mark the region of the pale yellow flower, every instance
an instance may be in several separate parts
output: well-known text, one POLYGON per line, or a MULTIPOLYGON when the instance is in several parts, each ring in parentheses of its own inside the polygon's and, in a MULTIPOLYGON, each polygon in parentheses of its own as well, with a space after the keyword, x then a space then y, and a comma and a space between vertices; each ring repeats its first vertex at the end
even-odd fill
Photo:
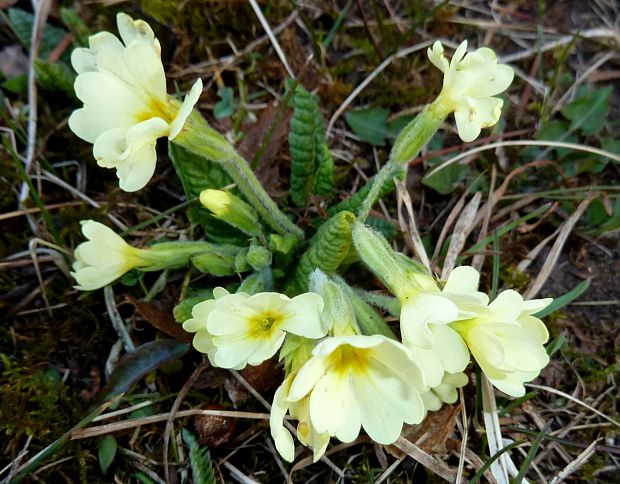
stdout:
POLYGON ((178 135, 202 91, 202 81, 198 79, 187 95, 182 104, 167 94, 165 74, 161 60, 161 47, 148 24, 140 20, 134 21, 127 14, 119 13, 116 18, 121 40, 109 32, 101 32, 89 37, 89 48, 78 48, 73 51, 71 61, 78 74, 74 87, 78 98, 84 103, 84 107, 74 112, 69 119, 69 126, 78 137, 93 144, 93 154, 99 165, 108 168, 116 168, 120 187, 127 191, 135 191, 145 186, 154 173, 156 158, 155 144, 158 138, 166 136, 171 140, 178 135))
POLYGON ((475 359, 494 386, 508 395, 518 397, 525 394, 523 383, 535 379, 550 360, 543 345, 548 339, 548 332, 541 320, 532 316, 553 302, 550 298, 525 301, 515 290, 508 290, 503 292, 488 306, 487 311, 472 318, 455 322, 450 325, 463 337, 475 359))
POLYGON ((270 415, 270 424, 271 434, 277 449, 284 459, 291 463, 294 459, 294 451, 295 447, 293 439, 290 433, 282 423, 287 411, 293 419, 298 419, 297 432, 297 437, 301 443, 313 449, 313 462, 317 462, 324 453, 331 438, 327 432, 318 432, 312 423, 309 412, 309 397, 305 397, 297 401, 289 401, 288 397, 291 385, 296 374, 294 373, 287 377, 275 392, 270 415))
POLYGON ((214 365, 225 368, 242 368, 248 364, 258 365, 273 356, 281 346, 287 332, 309 338, 319 338, 325 335, 325 331, 322 327, 320 316, 323 306, 323 301, 319 295, 310 292, 299 295, 291 299, 281 293, 265 292, 249 296, 243 293, 224 295, 216 299, 207 316, 206 330, 212 337, 212 343, 215 347, 210 358, 214 365))
POLYGON ((467 376, 463 373, 444 373, 441 383, 437 386, 430 389, 421 395, 426 411, 438 411, 444 403, 450 404, 455 403, 458 397, 458 388, 465 386, 468 382, 467 376))
POLYGON ((98 222, 91 220, 81 221, 83 235, 89 240, 78 245, 74 252, 75 260, 71 274, 79 284, 75 288, 81 290, 92 290, 100 288, 112 282, 130 270, 134 268, 150 264, 141 257, 143 251, 133 247, 128 244, 110 228, 98 222))
MULTIPOLYGON (((208 299, 193 306, 191 313, 192 317, 183 323, 183 329, 188 332, 195 333, 192 342, 195 349, 202 353, 206 354, 212 365, 214 365, 214 356, 217 349, 213 343, 213 337, 207 328, 207 321, 209 315, 215 307, 216 300, 222 297, 230 294, 225 288, 219 287, 213 288, 213 299, 208 299)), ((239 293, 240 297, 250 296, 244 293, 239 293)), ((234 369, 240 369, 241 367, 234 369)))
POLYGON ((421 369, 428 387, 435 387, 441 384, 444 373, 458 373, 464 370, 469 362, 469 353, 465 340, 448 324, 455 321, 470 318, 485 310, 489 298, 484 294, 477 291, 479 276, 478 272, 468 266, 454 268, 442 290, 436 285, 425 284, 423 291, 412 286, 409 295, 401 298, 400 322, 403 342, 411 352, 413 358, 421 369))
POLYGON ((357 437, 362 427, 373 440, 381 444, 392 444, 399 436, 404 423, 418 423, 423 419, 425 412, 420 394, 426 390, 419 370, 402 344, 381 335, 364 336, 363 335, 327 337, 314 348, 312 358, 308 360, 294 377, 288 395, 288 402, 297 402, 309 397, 309 418, 314 430, 320 434, 326 433, 344 442, 350 442, 357 437))
POLYGON ((498 64, 496 55, 491 49, 484 47, 467 54, 467 41, 463 41, 456 50, 450 61, 445 58, 442 43, 437 40, 428 51, 429 60, 440 70, 444 73, 443 88, 434 104, 446 112, 454 112, 458 133, 461 139, 466 142, 472 141, 478 137, 482 128, 493 126, 498 122, 500 116, 503 103, 502 99, 494 97, 507 89, 513 80, 514 74, 512 68, 504 64, 498 64))

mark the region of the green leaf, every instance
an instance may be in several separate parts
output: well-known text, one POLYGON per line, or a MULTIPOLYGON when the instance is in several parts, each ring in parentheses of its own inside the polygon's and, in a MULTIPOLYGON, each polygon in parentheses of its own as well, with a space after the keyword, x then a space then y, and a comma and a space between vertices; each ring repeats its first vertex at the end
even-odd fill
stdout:
POLYGON ((75 75, 71 69, 62 61, 52 64, 45 60, 41 59, 36 59, 34 64, 37 82, 43 88, 52 91, 63 91, 73 97, 75 75))
POLYGON ((468 171, 468 166, 454 163, 429 176, 424 176, 422 179, 422 183, 443 195, 450 194, 456 188, 458 183, 466 178, 468 171))
POLYGON ((545 349, 550 358, 558 351, 562 348, 567 341, 563 333, 560 333, 560 335, 550 342, 545 349))
POLYGON ((345 117, 347 122, 357 136, 358 136, 364 141, 376 146, 384 146, 386 137, 390 135, 387 124, 387 118, 389 111, 383 108, 368 108, 355 111, 348 112, 345 117))
POLYGON ((218 91, 217 95, 221 100, 216 103, 213 110, 214 116, 218 119, 220 119, 232 116, 233 112, 234 92, 233 88, 227 87, 221 87, 218 91))
POLYGON ((91 34, 91 32, 82 19, 74 10, 70 8, 62 7, 60 10, 61 19, 65 25, 71 32, 74 38, 74 43, 78 46, 84 47, 88 46, 88 39, 91 34))
POLYGON ((103 474, 106 474, 116 455, 117 445, 115 437, 112 435, 108 434, 99 439, 98 444, 98 458, 101 470, 103 474))
POLYGON ((620 228, 620 197, 616 197, 614 205, 610 213, 600 199, 593 200, 586 210, 585 216, 586 228, 580 228, 578 233, 589 236, 597 236, 620 228))
POLYGON ((187 298, 182 301, 173 308, 173 316, 176 322, 181 323, 181 324, 192 317, 192 310, 195 305, 212 298, 212 292, 211 295, 200 296, 192 297, 187 298))
POLYGON ((398 229, 395 223, 389 220, 384 219, 375 217, 368 217, 366 224, 380 233, 386 238, 389 239, 396 237, 398 229))
MULTIPOLYGON (((18 8, 8 8, 8 16, 11 27, 24 47, 29 51, 31 44, 31 39, 34 16, 30 13, 18 8)), ((39 54, 39 58, 47 58, 51 53, 60 43, 67 34, 66 30, 46 24, 43 29, 39 54)))
MULTIPOLYGON (((536 140, 565 141, 563 142, 575 143, 579 140, 575 133, 569 133, 569 124, 564 121, 556 120, 543 124, 535 135, 536 140)), ((574 151, 567 148, 554 148, 553 150, 557 155, 559 159, 574 151)), ((536 154, 544 151, 538 147, 531 147, 523 151, 526 153, 536 154)))
POLYGON ((292 294, 298 294, 308 290, 308 279, 310 274, 314 269, 319 268, 328 275, 334 273, 346 257, 352 242, 351 234, 355 218, 354 213, 343 211, 333 216, 322 225, 311 240, 308 248, 302 256, 298 265, 287 287, 286 292, 292 294))
POLYGON ((567 293, 555 299, 551 304, 534 315, 534 316, 538 318, 542 318, 546 316, 563 307, 582 295, 590 286, 590 279, 586 279, 580 283, 567 293))
POLYGON ((318 104, 320 98, 311 94, 298 84, 288 104, 295 109, 290 122, 290 131, 288 139, 291 158, 291 197, 294 203, 299 206, 305 205, 309 194, 328 195, 333 194, 333 160, 324 132, 325 128, 324 123, 318 104))
POLYGON ((216 484, 216 481, 213 466, 208 446, 200 446, 192 433, 184 428, 181 430, 183 440, 189 449, 189 458, 193 481, 196 484, 216 484))
POLYGON ((11 77, 2 83, 2 87, 8 91, 15 94, 21 94, 25 95, 28 90, 28 77, 25 73, 11 77))
POLYGON ((189 350, 189 345, 170 339, 160 339, 144 344, 137 348, 134 352, 125 354, 121 359, 115 368, 106 386, 100 394, 98 398, 98 404, 111 399, 120 394, 129 390, 132 386, 146 375, 157 368, 166 363, 182 356, 189 350))
POLYGON ((570 129, 575 130, 579 129, 585 134, 592 135, 597 133, 605 124, 609 109, 609 103, 610 97, 613 87, 609 86, 599 89, 592 89, 587 86, 582 86, 578 91, 574 100, 562 108, 561 112, 571 123, 570 129))

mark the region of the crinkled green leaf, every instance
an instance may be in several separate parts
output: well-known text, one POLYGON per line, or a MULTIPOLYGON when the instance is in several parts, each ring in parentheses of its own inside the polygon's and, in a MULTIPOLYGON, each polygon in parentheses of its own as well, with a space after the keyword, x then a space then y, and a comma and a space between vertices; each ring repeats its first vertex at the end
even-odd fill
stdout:
POLYGON ((332 217, 323 224, 311 240, 308 248, 301 258, 287 287, 287 293, 296 294, 307 291, 309 274, 317 267, 329 275, 335 272, 346 257, 352 242, 351 235, 355 217, 353 213, 346 211, 342 211, 332 217))
POLYGON ((579 129, 585 134, 592 135, 597 133, 605 124, 609 109, 609 105, 610 97, 613 87, 609 86, 599 89, 592 89, 587 86, 582 86, 578 91, 575 99, 562 108, 561 113, 572 122, 570 128, 572 131, 579 129))
POLYGON ((377 146, 384 146, 386 137, 390 136, 390 131, 387 125, 387 118, 389 111, 383 108, 369 108, 346 113, 345 117, 347 122, 357 136, 358 136, 364 141, 377 146))
POLYGON ((216 484, 215 475, 209 449, 207 446, 200 446, 193 434, 183 427, 182 432, 182 436, 183 440, 189 449, 189 460, 192 473, 193 482, 196 484, 216 484))
POLYGON ((318 106, 319 98, 305 90, 302 85, 297 85, 294 95, 290 98, 289 105, 295 109, 290 122, 289 147, 291 158, 291 198, 296 205, 303 206, 306 202, 309 194, 328 195, 333 194, 333 159, 328 147, 323 119, 318 106))
POLYGON ((398 231, 397 227, 395 223, 389 220, 384 219, 375 217, 368 217, 366 224, 372 228, 379 232, 385 237, 389 239, 396 237, 398 231))

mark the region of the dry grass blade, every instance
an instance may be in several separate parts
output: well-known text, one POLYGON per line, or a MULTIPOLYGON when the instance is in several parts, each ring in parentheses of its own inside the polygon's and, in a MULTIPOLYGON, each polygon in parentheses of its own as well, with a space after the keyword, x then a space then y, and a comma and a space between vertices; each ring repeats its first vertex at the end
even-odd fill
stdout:
POLYGON ((128 352, 132 352, 136 350, 135 344, 131 338, 123 320, 118 310, 114 297, 114 293, 111 285, 104 286, 104 296, 107 312, 113 327, 116 331, 120 338, 126 351, 128 352))
POLYGON ((576 459, 571 462, 560 472, 553 478, 550 484, 558 484, 562 482, 586 463, 589 458, 596 452, 596 448, 597 442, 602 439, 596 439, 585 449, 578 455, 576 459))
POLYGON ((611 418, 590 405, 565 392, 546 386, 534 384, 525 384, 526 387, 542 390, 555 394, 568 399, 586 408, 599 416, 604 419, 618 427, 620 427, 620 422, 617 421, 611 418))
POLYGON ((616 162, 620 162, 620 155, 604 150, 581 144, 543 140, 545 141, 523 140, 517 140, 515 141, 503 141, 492 143, 467 150, 445 161, 426 174, 425 177, 430 177, 449 166, 464 159, 471 161, 474 159, 471 155, 501 147, 512 146, 527 146, 563 148, 590 153, 614 160, 616 162))
MULTIPOLYGON (((168 420, 171 414, 165 413, 108 424, 91 427, 75 431, 71 433, 70 440, 79 440, 121 431, 155 423, 164 422, 168 420)), ((265 420, 269 420, 270 414, 266 413, 249 412, 214 410, 187 410, 176 412, 175 419, 193 416, 205 415, 210 416, 252 419, 265 420)))
POLYGON ((197 367, 178 393, 177 396, 169 413, 169 417, 166 423, 164 434, 163 461, 164 467, 164 474, 166 482, 170 482, 170 476, 168 456, 170 435, 172 434, 174 419, 186 395, 206 367, 204 363, 197 367))
POLYGON ((408 440, 401 436, 396 442, 392 444, 395 447, 404 452, 433 472, 447 481, 454 483, 457 475, 455 471, 454 471, 444 463, 430 455, 408 440))
POLYGON ((465 455, 467 447, 468 431, 468 421, 463 392, 462 388, 459 388, 459 402, 461 410, 462 426, 463 426, 462 435, 462 439, 459 458, 459 463, 457 473, 456 482, 461 482, 463 474, 464 469, 465 455))
MULTIPOLYGON (((336 110, 330 119, 327 126, 326 135, 329 136, 336 121, 348 107, 355 98, 385 69, 396 59, 404 57, 428 47, 433 44, 434 40, 428 40, 416 45, 403 49, 388 57, 367 76, 354 90, 336 110)), ((453 42, 445 42, 443 43, 451 47, 457 47, 453 42)))
POLYGON ((242 484, 259 484, 259 482, 247 476, 234 466, 228 462, 224 462, 222 465, 230 472, 232 477, 238 482, 242 484))
POLYGON ((464 209, 455 226, 450 243, 442 268, 441 279, 445 280, 456 265, 456 261, 459 254, 463 248, 466 240, 473 228, 473 224, 481 199, 481 193, 477 192, 464 209))
MULTIPOLYGON (((489 224, 494 206, 494 191, 497 175, 497 169, 495 165, 492 166, 491 181, 489 189, 488 201, 481 209, 478 213, 483 215, 483 222, 481 230, 478 236, 477 243, 487 237, 489 224)), ((484 252, 474 255, 471 266, 480 272, 484 264, 485 256, 484 252)), ((476 220, 472 223, 473 227, 477 226, 476 220)), ((477 215, 476 219, 479 219, 477 215)))
POLYGON ((538 275, 528 288, 524 297, 528 299, 534 298, 538 293, 550 275, 558 259, 564 245, 574 226, 577 222, 593 199, 594 198, 590 197, 582 201, 574 212, 563 224, 557 238, 538 275))
POLYGON ((539 243, 531 250, 528 253, 517 265, 517 272, 524 273, 530 265, 536 258, 545 247, 559 234, 560 228, 553 233, 549 236, 544 239, 539 243))
POLYGON ((295 79, 295 75, 292 70, 280 45, 275 35, 256 0, 248 0, 251 6, 258 18, 261 24, 266 32, 273 47, 285 68, 289 76, 293 79, 295 79))
MULTIPOLYGON (((482 374, 481 388, 482 396, 483 413, 485 428, 487 436, 490 455, 492 456, 499 452, 504 446, 499 421, 494 391, 492 385, 484 374, 482 374)), ((499 458, 492 463, 490 468, 493 475, 499 484, 509 484, 506 458, 506 454, 502 454, 499 458)))
POLYGON ((429 259, 417 228, 411 198, 403 182, 399 180, 395 179, 395 184, 397 189, 398 199, 398 215, 399 223, 402 230, 406 226, 409 235, 416 255, 428 270, 430 274, 432 273, 429 259), (401 202, 404 203, 408 216, 409 220, 407 223, 403 220, 401 206, 401 202))
POLYGON ((459 199, 455 205, 450 212, 443 226, 437 241, 435 245, 435 249, 433 254, 432 261, 431 261, 434 267, 438 262, 438 258, 444 241, 448 235, 449 230, 451 229, 456 220, 458 216, 461 212, 465 204, 467 193, 464 193, 459 199))

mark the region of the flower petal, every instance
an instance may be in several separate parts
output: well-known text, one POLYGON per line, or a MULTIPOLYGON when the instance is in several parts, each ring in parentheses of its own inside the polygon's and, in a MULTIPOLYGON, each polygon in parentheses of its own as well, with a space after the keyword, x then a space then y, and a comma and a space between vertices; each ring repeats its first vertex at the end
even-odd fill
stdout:
POLYGON ((120 188, 129 192, 136 191, 144 187, 153 175, 155 168, 157 156, 155 147, 157 138, 167 135, 168 125, 162 118, 151 118, 130 128, 127 132, 128 154, 126 158, 121 160, 117 167, 117 173, 120 188))
POLYGON ((480 133, 481 129, 495 125, 499 119, 503 102, 500 98, 492 98, 476 99, 468 97, 463 97, 454 113, 459 136, 463 141, 468 142, 472 141, 477 138, 480 133))
POLYGON ((359 435, 361 424, 361 414, 351 383, 348 379, 340 378, 333 373, 328 373, 319 380, 314 388, 310 397, 310 414, 312 423, 319 432, 324 432, 336 437, 343 442, 351 442, 359 435))
POLYGON ((180 108, 178 111, 176 116, 170 125, 169 140, 173 140, 180 132, 202 93, 203 87, 202 79, 198 78, 190 90, 186 95, 180 108))
POLYGON ((95 71, 97 70, 96 61, 96 56, 90 49, 84 48, 77 48, 72 51, 71 57, 71 63, 75 71, 79 74, 86 72, 95 71))
POLYGON ((280 328, 291 333, 313 339, 320 338, 326 334, 326 330, 322 327, 320 315, 324 305, 322 298, 318 294, 309 292, 297 296, 287 302, 283 310, 284 314, 284 319, 280 328))
POLYGON ((283 424, 283 420, 289 408, 287 397, 288 388, 290 387, 291 377, 289 377, 279 386, 274 395, 269 421, 270 425, 271 435, 275 443, 276 448, 280 454, 286 461, 291 462, 294 460, 295 448, 293 438, 290 433, 283 424))

